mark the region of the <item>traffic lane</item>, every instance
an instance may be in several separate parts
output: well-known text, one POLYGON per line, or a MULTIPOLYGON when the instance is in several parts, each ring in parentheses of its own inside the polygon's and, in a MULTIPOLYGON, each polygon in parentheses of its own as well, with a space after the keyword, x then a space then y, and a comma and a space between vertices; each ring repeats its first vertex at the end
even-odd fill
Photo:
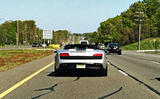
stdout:
POLYGON ((160 64, 160 54, 156 54, 146 53, 141 52, 129 51, 123 51, 123 55, 124 55, 128 56, 126 55, 131 56, 132 54, 132 57, 137 58, 143 60, 152 61, 150 62, 155 62, 156 64, 156 62, 160 64))
POLYGON ((53 62, 54 56, 55 55, 51 55, 44 57, 28 63, 24 64, 12 69, 8 70, 4 72, 0 72, 0 93, 4 92, 6 90, 17 83, 33 73, 46 65, 52 62, 53 62))
POLYGON ((124 67, 128 68, 132 68, 131 70, 135 69, 137 72, 143 70, 143 71, 145 70, 149 70, 149 71, 143 72, 141 73, 147 73, 147 74, 142 75, 144 76, 146 75, 148 76, 151 74, 147 75, 148 73, 149 72, 154 72, 154 74, 158 74, 159 76, 160 65, 154 62, 143 59, 141 59, 141 56, 136 56, 136 57, 132 55, 128 55, 130 54, 126 55, 127 54, 120 55, 113 54, 108 56, 109 60, 112 60, 114 64, 115 63, 119 63, 116 65, 120 65, 119 64, 123 66, 124 67), (138 71, 137 70, 138 68, 138 71))
POLYGON ((119 56, 114 54, 113 55, 109 55, 109 58, 108 58, 111 63, 124 71, 133 76, 141 81, 142 81, 155 89, 160 92, 160 85, 159 80, 160 82, 159 78, 160 80, 160 74, 159 69, 160 71, 160 65, 158 64, 156 64, 146 60, 141 60, 138 58, 137 58, 130 56, 123 55, 119 56), (113 61, 114 60, 116 61, 113 61))
POLYGON ((29 99, 38 99, 36 98, 43 99, 54 99, 52 98, 59 99, 103 99, 107 98, 112 99, 140 99, 158 99, 158 96, 154 93, 149 90, 144 86, 140 84, 134 80, 122 74, 116 69, 110 65, 109 66, 109 75, 108 77, 104 76, 100 76, 96 74, 100 72, 94 72, 96 73, 85 71, 87 72, 77 72, 71 75, 69 75, 55 76, 53 72, 52 74, 53 68, 54 67, 51 67, 45 70, 38 75, 10 93, 6 96, 5 95, 4 99, 29 99))

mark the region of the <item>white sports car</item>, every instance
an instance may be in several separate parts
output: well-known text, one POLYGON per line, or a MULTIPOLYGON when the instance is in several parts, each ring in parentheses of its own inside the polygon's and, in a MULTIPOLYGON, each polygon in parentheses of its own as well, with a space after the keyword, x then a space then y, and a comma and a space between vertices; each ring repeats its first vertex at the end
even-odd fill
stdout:
POLYGON ((101 70, 104 75, 107 76, 108 70, 108 66, 105 52, 103 50, 99 50, 99 49, 96 45, 82 44, 68 44, 70 45, 66 45, 63 50, 55 51, 56 55, 55 56, 55 63, 54 68, 55 74, 60 73, 62 73, 69 70, 82 69, 80 70, 89 69, 96 69, 101 70))

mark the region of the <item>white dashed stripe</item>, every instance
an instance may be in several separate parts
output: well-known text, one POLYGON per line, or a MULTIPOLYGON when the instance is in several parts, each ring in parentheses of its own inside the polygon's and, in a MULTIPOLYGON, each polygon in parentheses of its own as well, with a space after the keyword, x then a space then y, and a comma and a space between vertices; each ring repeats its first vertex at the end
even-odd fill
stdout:
POLYGON ((129 75, 124 72, 120 70, 118 70, 119 72, 126 76, 127 76, 129 75))

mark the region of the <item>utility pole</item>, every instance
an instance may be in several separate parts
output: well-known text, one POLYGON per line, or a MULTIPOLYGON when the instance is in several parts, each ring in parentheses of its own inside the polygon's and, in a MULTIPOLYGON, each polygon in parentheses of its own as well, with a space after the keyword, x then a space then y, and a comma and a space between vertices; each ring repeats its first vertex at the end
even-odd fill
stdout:
POLYGON ((24 35, 25 45, 27 42, 27 23, 25 23, 25 37, 24 35))
POLYGON ((38 36, 36 24, 35 26, 35 41, 38 42, 38 36))
POLYGON ((17 26, 16 39, 16 44, 18 47, 19 39, 19 23, 17 19, 17 26))
MULTIPOLYGON (((124 19, 120 19, 119 22, 120 20, 121 28, 121 32, 123 33, 124 32, 123 25, 124 19)), ((128 32, 127 35, 128 37, 128 32)))
POLYGON ((111 43, 113 43, 113 33, 112 24, 111 23, 109 24, 111 35, 111 43))
POLYGON ((139 39, 138 46, 138 50, 140 50, 141 46, 140 42, 141 38, 141 23, 139 23, 139 39))
POLYGON ((134 20, 137 21, 139 25, 139 29, 138 34, 139 32, 138 43, 138 50, 142 49, 141 48, 141 43, 140 45, 141 37, 141 25, 144 20, 144 12, 140 11, 135 13, 138 15, 136 15, 137 19, 134 20))

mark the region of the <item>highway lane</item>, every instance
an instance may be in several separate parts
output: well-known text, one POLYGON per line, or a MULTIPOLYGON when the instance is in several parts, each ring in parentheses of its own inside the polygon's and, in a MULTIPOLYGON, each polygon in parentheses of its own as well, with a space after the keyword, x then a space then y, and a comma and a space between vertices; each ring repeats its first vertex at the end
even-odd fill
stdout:
MULTIPOLYGON (((109 73, 108 77, 96 75, 100 72, 96 71, 92 72, 86 71, 80 71, 70 74, 64 74, 60 76, 55 76, 53 71, 54 71, 52 66, 46 69, 39 74, 28 81, 22 85, 5 96, 4 99, 157 99, 160 97, 159 96, 151 91, 142 84, 141 84, 133 79, 121 73, 114 67, 110 65, 109 66, 109 73)), ((45 58, 42 59, 46 62, 42 62, 42 60, 37 60, 31 63, 25 65, 31 66, 32 68, 25 68, 26 70, 24 71, 28 74, 25 76, 34 73, 30 71, 35 71, 35 69, 34 68, 39 69, 52 62, 53 58, 53 56, 49 56, 45 58)), ((12 74, 13 71, 17 70, 17 73, 22 70, 17 68, 23 68, 23 66, 21 66, 8 72, 12 74)), ((9 88, 9 87, 14 84, 8 84, 7 87, 3 88, 4 89, 9 88)), ((4 76, 8 74, 5 72, 0 74, 4 76)), ((20 80, 20 76, 19 78, 16 74, 16 78, 20 80)), ((111 60, 111 61, 115 61, 117 60, 112 59, 111 60)), ((1 76, 0 78, 4 79, 6 79, 1 76)), ((14 78, 12 76, 10 79, 14 78)), ((16 83, 18 82, 14 81, 12 81, 16 83)), ((109 60, 111 56, 109 56, 109 60)), ((5 86, 5 84, 2 85, 5 86)))
POLYGON ((122 53, 124 54, 120 56, 114 55, 116 54, 109 55, 109 61, 114 65, 123 70, 132 76, 146 84, 153 88, 158 92, 156 93, 160 93, 160 55, 158 54, 153 54, 139 53, 131 51, 126 51, 122 53))

